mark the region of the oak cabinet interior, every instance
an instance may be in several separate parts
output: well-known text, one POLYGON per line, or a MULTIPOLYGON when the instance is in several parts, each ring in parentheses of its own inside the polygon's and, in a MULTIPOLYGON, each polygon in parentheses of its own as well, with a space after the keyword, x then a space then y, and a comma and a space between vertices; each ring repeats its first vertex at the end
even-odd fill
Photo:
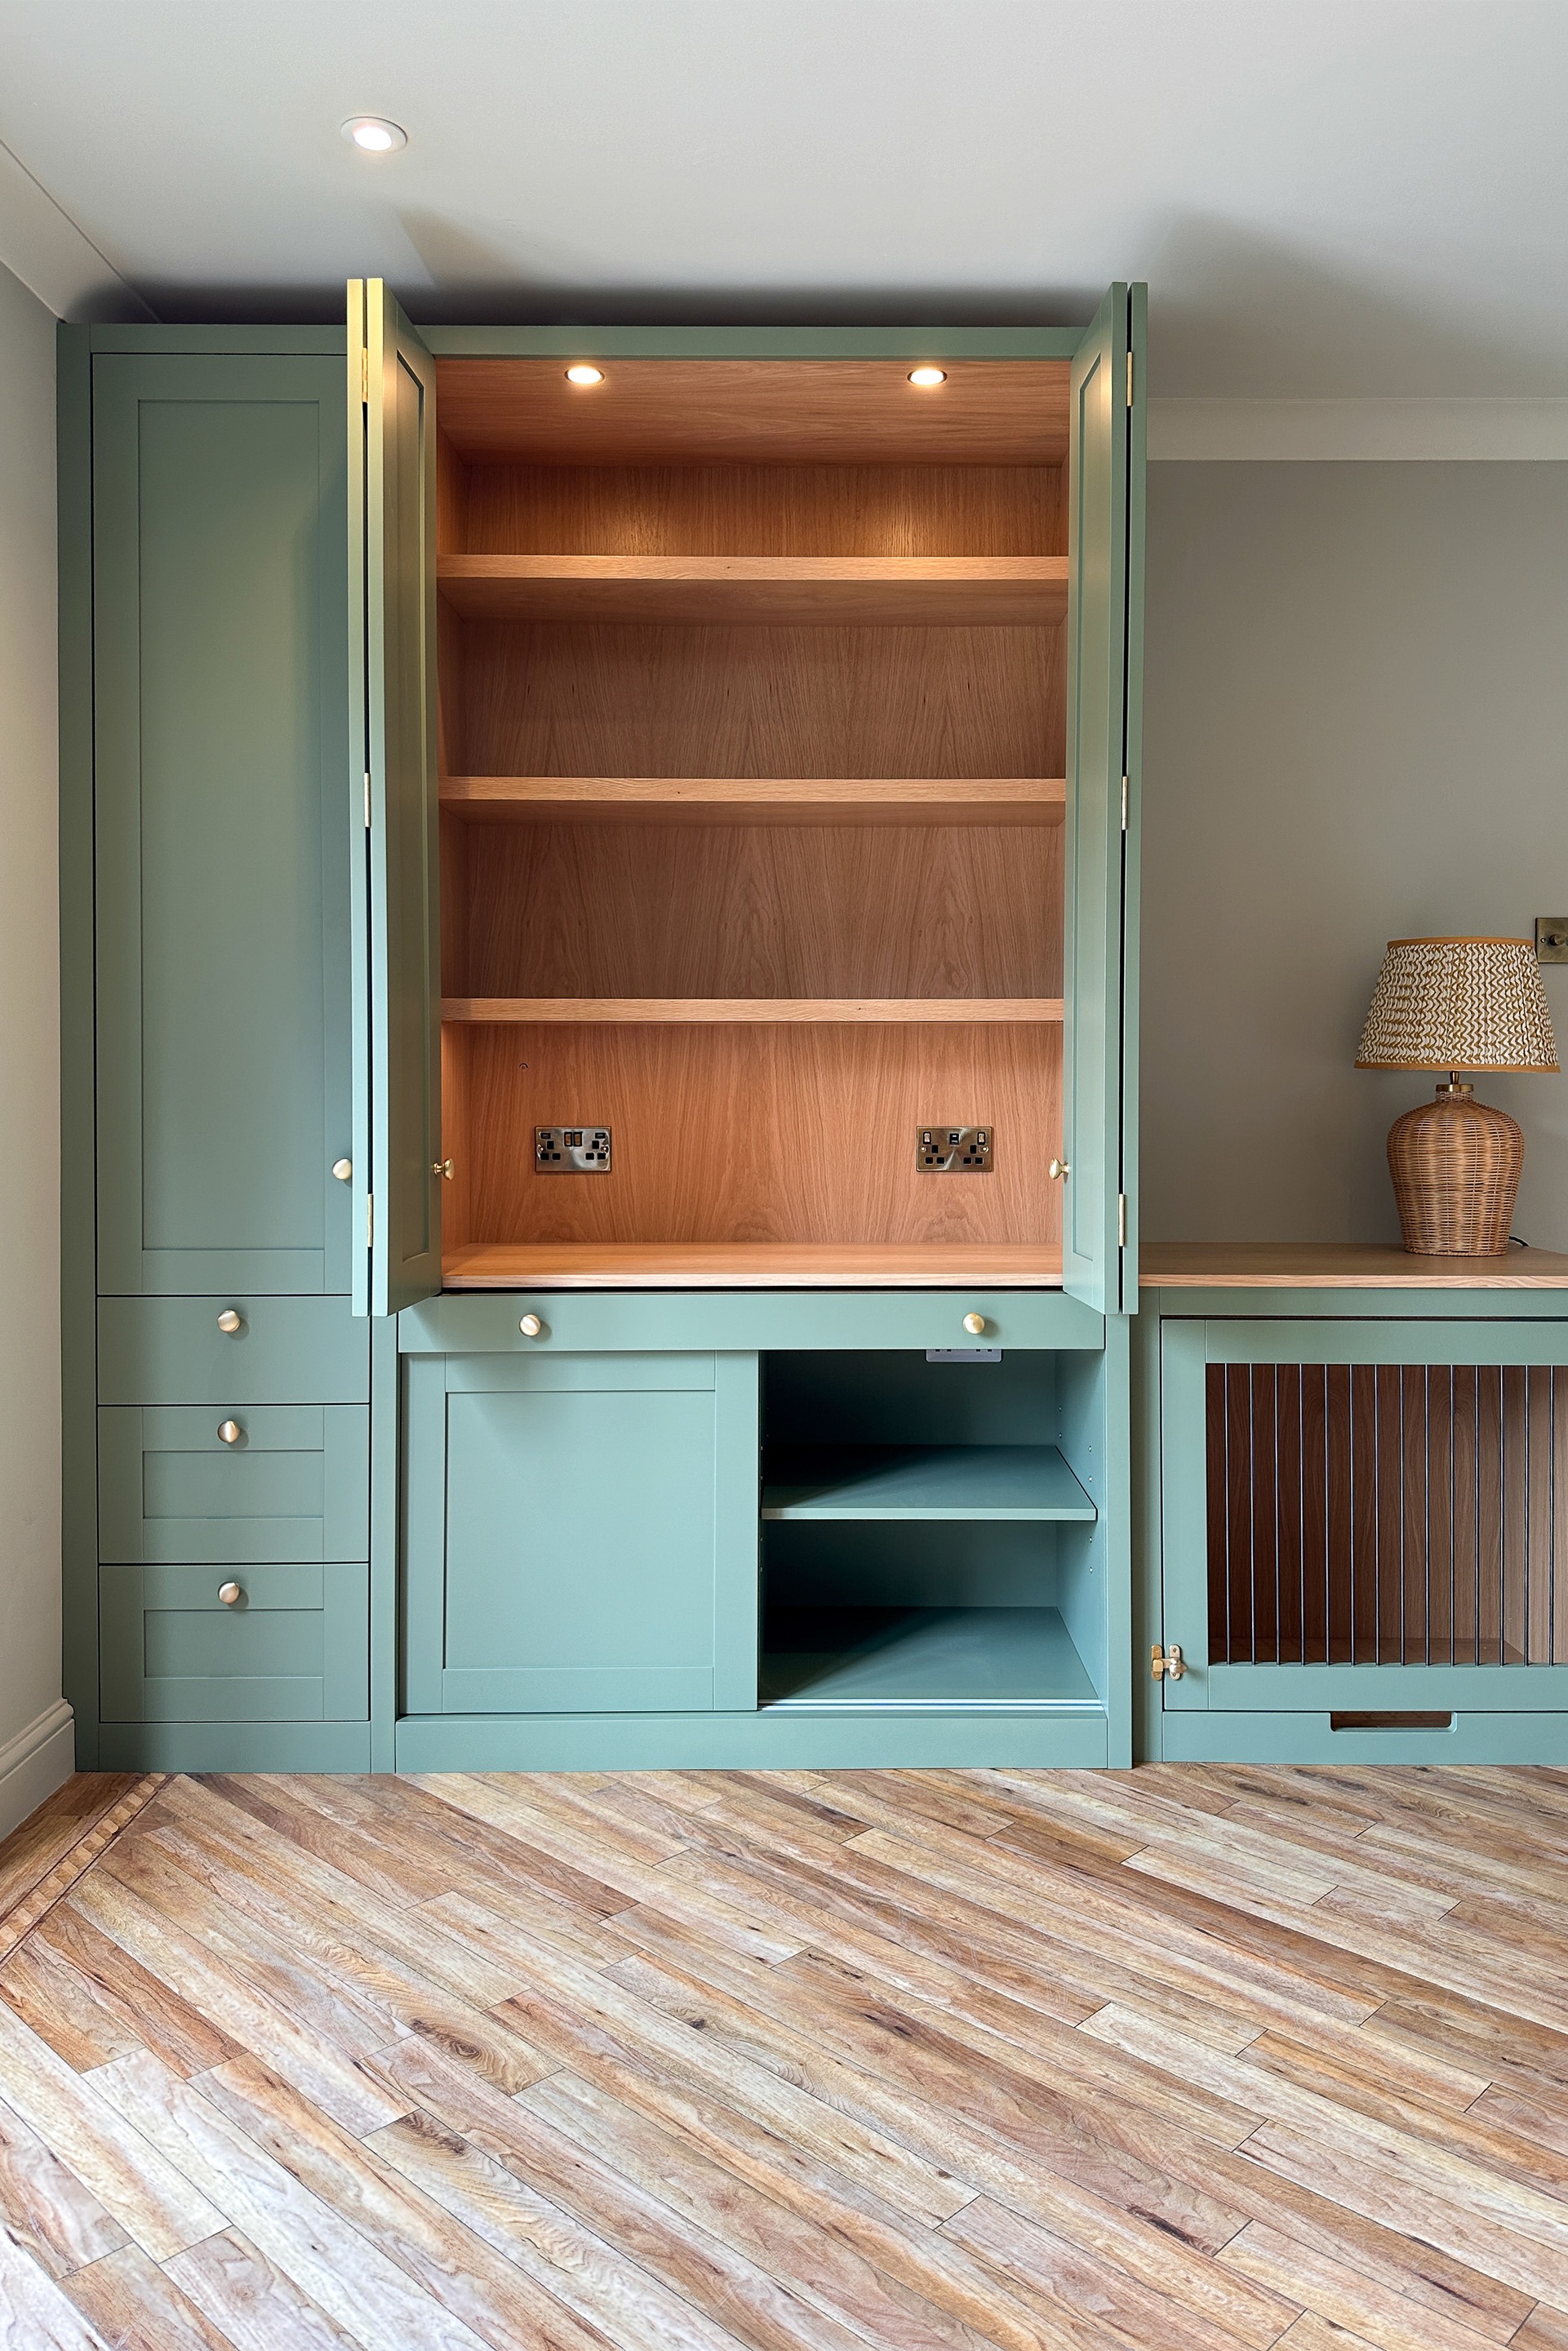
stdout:
POLYGON ((445 1283, 565 1279, 584 1264, 655 1282, 697 1248, 722 1251, 751 1280, 873 1278, 912 1248, 938 1275, 949 1249, 964 1275, 1052 1279, 1060 1273, 1062 1020, 1068 363, 1051 360, 955 365, 934 392, 912 388, 904 362, 622 361, 579 390, 555 360, 444 358, 436 365, 443 1159, 445 1283), (936 1122, 994 1129, 994 1172, 939 1179, 916 1170, 917 1130, 936 1122), (613 1165, 608 1176, 538 1172, 536 1126, 610 1126, 613 1165))

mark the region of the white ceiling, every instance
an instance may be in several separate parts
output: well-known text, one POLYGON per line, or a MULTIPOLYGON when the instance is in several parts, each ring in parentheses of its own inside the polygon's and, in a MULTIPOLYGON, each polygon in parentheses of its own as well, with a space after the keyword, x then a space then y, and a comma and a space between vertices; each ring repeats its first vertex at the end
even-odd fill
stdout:
POLYGON ((1112 277, 1150 281, 1154 391, 1168 400, 1568 394, 1568 6, 1563 0, 0 0, 0 256, 57 308, 80 316, 335 318, 347 275, 384 274, 416 319, 1086 319, 1112 277), (391 115, 409 131, 406 151, 373 160, 341 141, 340 120, 361 110, 391 115))

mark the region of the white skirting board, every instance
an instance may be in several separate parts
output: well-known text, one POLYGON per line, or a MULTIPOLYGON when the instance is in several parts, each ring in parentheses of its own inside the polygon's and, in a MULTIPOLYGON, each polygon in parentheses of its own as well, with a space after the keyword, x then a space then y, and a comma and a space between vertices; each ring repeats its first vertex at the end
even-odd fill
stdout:
POLYGON ((74 1714, 63 1698, 55 1701, 0 1749, 0 1840, 8 1835, 72 1774, 75 1767, 74 1714))

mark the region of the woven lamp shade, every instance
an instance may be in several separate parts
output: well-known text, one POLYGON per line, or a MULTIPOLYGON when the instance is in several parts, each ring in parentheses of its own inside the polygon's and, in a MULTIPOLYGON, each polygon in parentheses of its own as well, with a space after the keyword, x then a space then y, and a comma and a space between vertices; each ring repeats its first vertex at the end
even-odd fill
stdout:
MULTIPOLYGON (((1551 1020, 1530 941, 1508 938, 1458 937, 1390 941, 1355 1063, 1368 1069, 1521 1071, 1554 1072, 1559 1069, 1551 1020)), ((1405 1248, 1416 1254, 1496 1256, 1505 1253, 1523 1159, 1523 1132, 1507 1113, 1476 1102, 1469 1084, 1439 1085, 1437 1100, 1405 1113, 1389 1131, 1387 1149, 1405 1248)))
POLYGON ((1522 938, 1442 937, 1390 941, 1357 1054, 1356 1067, 1555 1072, 1559 1067, 1549 1009, 1540 981, 1532 945, 1522 938))

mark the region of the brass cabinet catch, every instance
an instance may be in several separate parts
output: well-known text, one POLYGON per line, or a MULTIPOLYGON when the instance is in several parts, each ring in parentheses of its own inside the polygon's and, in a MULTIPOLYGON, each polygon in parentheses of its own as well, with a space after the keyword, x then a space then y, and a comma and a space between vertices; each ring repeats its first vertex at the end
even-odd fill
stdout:
POLYGON ((1151 1677, 1157 1682, 1166 1677, 1174 1681, 1183 1678, 1186 1669, 1182 1649, 1179 1645, 1173 1644, 1166 1649, 1156 1644, 1151 1647, 1151 1677))

